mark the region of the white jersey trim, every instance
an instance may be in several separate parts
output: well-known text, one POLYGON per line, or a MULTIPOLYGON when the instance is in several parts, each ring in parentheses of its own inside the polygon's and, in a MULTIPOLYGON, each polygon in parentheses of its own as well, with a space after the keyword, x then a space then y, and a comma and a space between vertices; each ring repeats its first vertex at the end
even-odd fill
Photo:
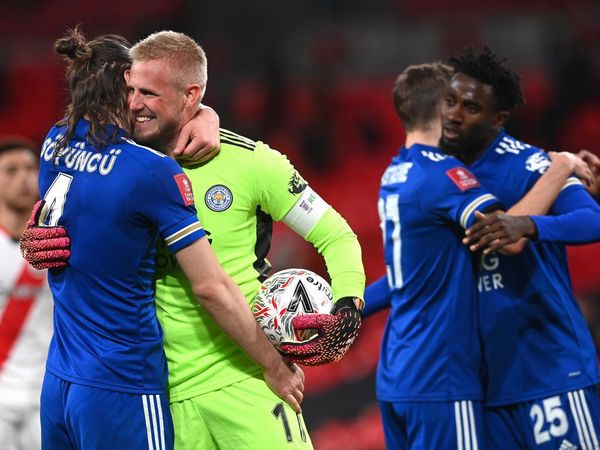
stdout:
POLYGON ((154 154, 163 158, 169 156, 159 151, 158 151, 146 146, 139 144, 132 140, 128 138, 123 138, 124 141, 139 148, 149 151, 154 154))
POLYGON ((569 177, 564 185, 561 190, 563 190, 570 186, 579 185, 583 185, 583 184, 578 178, 574 177, 569 177))
POLYGON ((300 197, 284 217, 282 221, 293 230, 304 238, 305 238, 314 227, 320 220, 328 210, 330 206, 314 191, 308 185, 300 197))
POLYGON ((485 194, 479 197, 478 197, 466 206, 462 213, 460 217, 460 224, 463 228, 467 228, 468 221, 470 217, 477 209, 480 206, 484 203, 491 200, 497 200, 492 194, 485 194))
POLYGON ((170 246, 182 239, 197 231, 202 230, 202 225, 198 222, 189 225, 176 232, 165 238, 165 243, 170 246))

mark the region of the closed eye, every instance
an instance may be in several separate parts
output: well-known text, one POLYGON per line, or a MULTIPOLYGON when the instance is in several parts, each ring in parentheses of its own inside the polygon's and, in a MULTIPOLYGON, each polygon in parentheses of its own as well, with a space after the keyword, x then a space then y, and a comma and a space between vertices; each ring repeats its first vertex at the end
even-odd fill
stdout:
POLYGON ((477 114, 481 109, 479 105, 475 103, 471 102, 465 102, 465 107, 468 112, 472 114, 477 114))

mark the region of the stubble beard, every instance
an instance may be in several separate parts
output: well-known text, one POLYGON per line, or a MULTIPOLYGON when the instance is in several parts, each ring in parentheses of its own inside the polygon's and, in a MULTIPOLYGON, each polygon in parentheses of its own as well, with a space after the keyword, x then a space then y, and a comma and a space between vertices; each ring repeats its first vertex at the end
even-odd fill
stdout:
POLYGON ((134 129, 133 137, 136 142, 154 149, 166 154, 173 150, 178 136, 178 132, 176 124, 172 123, 167 123, 165 127, 147 135, 140 134, 134 129))
POLYGON ((442 136, 439 141, 439 147, 446 153, 457 158, 468 165, 473 163, 475 156, 479 154, 485 146, 486 140, 482 138, 471 136, 468 139, 461 135, 456 141, 448 141, 442 136))
POLYGON ((449 141, 447 140, 442 136, 439 141, 438 146, 447 154, 455 156, 461 146, 460 140, 454 141, 449 141))

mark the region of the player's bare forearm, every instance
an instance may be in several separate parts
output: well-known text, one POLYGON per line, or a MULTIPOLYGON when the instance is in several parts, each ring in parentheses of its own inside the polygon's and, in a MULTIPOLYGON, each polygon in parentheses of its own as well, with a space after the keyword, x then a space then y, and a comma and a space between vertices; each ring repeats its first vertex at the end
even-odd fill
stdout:
POLYGON ((249 357, 262 367, 265 380, 271 389, 297 412, 301 412, 300 403, 303 397, 304 377, 302 370, 295 365, 287 363, 271 343, 254 319, 246 301, 238 287, 230 279, 219 286, 212 286, 208 292, 204 289, 197 293, 202 305, 209 313, 222 330, 228 334, 242 349, 249 357))
POLYGON ((245 298, 238 287, 220 266, 206 238, 202 238, 176 253, 177 260, 188 277, 194 293, 201 304, 224 332, 230 336, 263 370, 267 382, 273 391, 292 406, 296 411, 300 412, 299 403, 302 399, 303 383, 303 374, 293 366, 289 365, 275 349, 256 322, 245 298))
POLYGON ((247 301, 237 286, 223 270, 206 239, 201 239, 176 253, 177 260, 188 277, 194 292, 199 302, 213 318, 220 327, 224 331, 246 351, 250 357, 263 367, 270 367, 279 356, 266 336, 258 326, 250 311, 247 301))
POLYGON ((507 211, 509 214, 517 216, 521 215, 544 215, 549 211, 568 178, 578 167, 584 172, 583 168, 575 155, 565 152, 550 152, 549 155, 552 160, 552 164, 544 174, 524 197, 507 211))

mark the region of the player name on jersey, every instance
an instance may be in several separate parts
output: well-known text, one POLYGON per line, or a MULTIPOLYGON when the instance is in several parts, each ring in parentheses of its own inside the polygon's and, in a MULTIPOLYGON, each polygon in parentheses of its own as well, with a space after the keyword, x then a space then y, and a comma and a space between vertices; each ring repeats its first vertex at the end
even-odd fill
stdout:
MULTIPOLYGON (((115 165, 118 157, 121 153, 121 149, 112 149, 107 152, 99 152, 95 150, 90 151, 84 150, 85 146, 85 142, 77 142, 71 147, 67 146, 62 150, 56 160, 64 157, 64 163, 67 168, 82 172, 92 173, 97 172, 103 175, 107 175, 111 172, 115 165)), ((53 157, 55 147, 62 137, 59 133, 54 139, 49 138, 45 140, 42 148, 41 157, 46 161, 50 161, 53 157)))

